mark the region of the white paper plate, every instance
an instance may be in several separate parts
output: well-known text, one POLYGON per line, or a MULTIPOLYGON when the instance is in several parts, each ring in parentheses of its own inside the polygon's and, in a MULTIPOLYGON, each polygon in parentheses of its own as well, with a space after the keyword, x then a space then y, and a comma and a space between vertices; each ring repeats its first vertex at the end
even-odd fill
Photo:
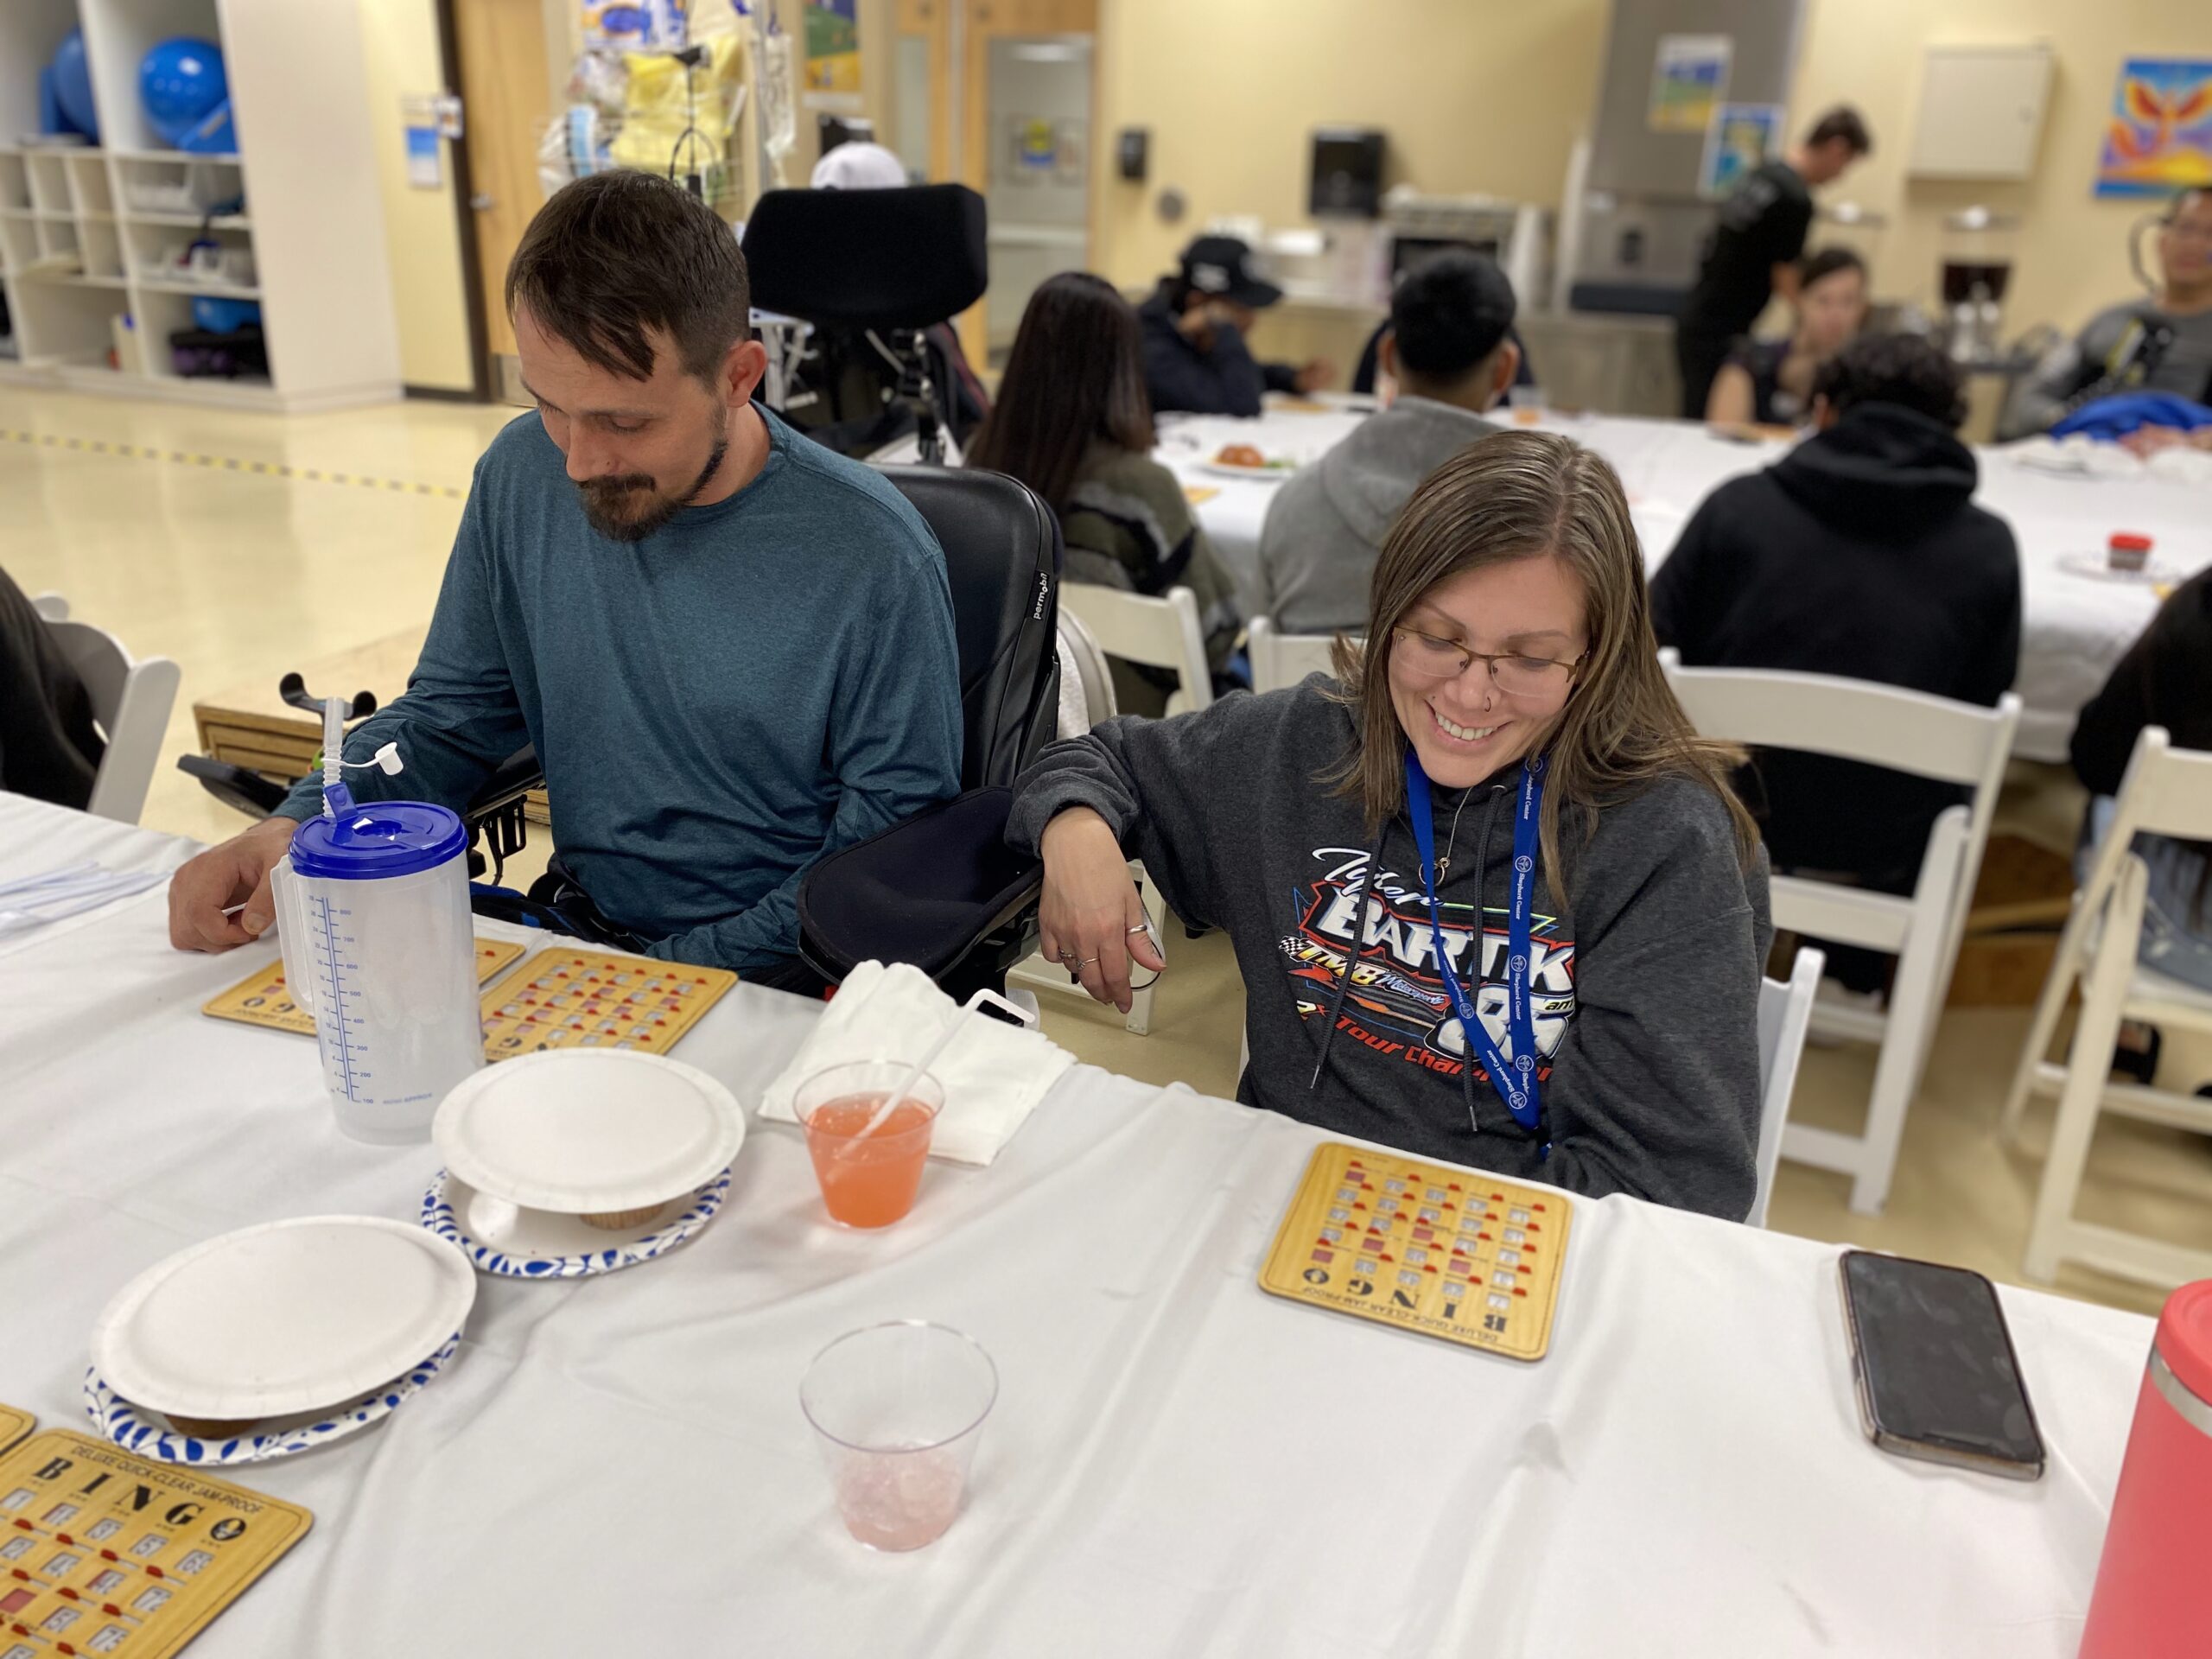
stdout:
POLYGON ((87 1370, 84 1389, 87 1415, 98 1433, 130 1452, 167 1463, 216 1466, 264 1461, 314 1449, 345 1438, 383 1419, 435 1376, 456 1352, 461 1338, 456 1333, 429 1357, 371 1393, 336 1410, 303 1414, 259 1424, 252 1433, 226 1439, 202 1439, 177 1431, 119 1395, 92 1368, 87 1370))
POLYGON ((1285 467, 1258 467, 1226 463, 1209 458, 1199 461, 1197 464, 1200 470, 1213 475, 1266 482, 1279 482, 1293 474, 1297 469, 1295 466, 1285 467))
POLYGON ((143 1407, 200 1418, 267 1420, 322 1408, 367 1393, 400 1375, 464 1326, 477 1289, 467 1259, 417 1228, 382 1217, 341 1216, 299 1218, 255 1226, 205 1242, 159 1263, 127 1285, 100 1313, 90 1344, 93 1368, 118 1395, 143 1407))
POLYGON ((524 1208, 479 1192, 449 1171, 441 1171, 423 1196, 419 1224, 460 1249, 482 1273, 529 1279, 558 1279, 601 1274, 654 1260, 685 1243, 715 1217, 726 1198, 733 1175, 727 1167, 717 1177, 681 1201, 683 1207, 632 1230, 609 1231, 592 1227, 577 1216, 524 1208))
POLYGON ((2133 585, 2143 585, 2181 581, 2183 572, 2171 564, 2152 557, 2139 572, 2112 569, 2102 556, 2084 553, 2062 556, 2058 562, 2060 568, 2070 574, 2091 579, 2133 585))
POLYGON ((731 1163, 744 1137, 744 1116, 729 1090, 698 1069, 659 1056, 618 1050, 552 1050, 503 1062, 472 1074, 448 1094, 435 1115, 432 1136, 449 1170, 477 1190, 524 1207, 570 1215, 626 1210, 673 1199, 696 1188, 731 1163))

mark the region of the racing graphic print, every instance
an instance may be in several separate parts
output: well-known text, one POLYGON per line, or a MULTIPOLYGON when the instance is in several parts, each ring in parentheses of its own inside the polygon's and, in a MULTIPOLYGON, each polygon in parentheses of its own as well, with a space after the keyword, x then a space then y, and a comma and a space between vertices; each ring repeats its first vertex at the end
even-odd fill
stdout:
MULTIPOLYGON (((1341 1019, 1338 1042, 1351 1039, 1382 1060, 1413 1064, 1453 1080, 1471 1063, 1477 1081, 1488 1084, 1489 1074, 1465 1038, 1438 966, 1427 904, 1416 883, 1391 870, 1378 871, 1364 885, 1363 918, 1353 915, 1366 856, 1359 848, 1320 848, 1313 852, 1320 869, 1314 882, 1292 889, 1293 928, 1281 940, 1301 1019, 1325 1019, 1348 954, 1355 962, 1341 1019)), ((1473 988, 1478 950, 1483 985, 1471 992, 1478 1016, 1508 1060, 1514 1059, 1504 982, 1509 940, 1507 914, 1503 907, 1487 907, 1478 920, 1473 905, 1441 901, 1444 947, 1462 985, 1473 988)), ((1532 917, 1530 999, 1539 1079, 1546 1079, 1575 1009, 1573 942, 1560 938, 1559 918, 1540 913, 1532 917)))

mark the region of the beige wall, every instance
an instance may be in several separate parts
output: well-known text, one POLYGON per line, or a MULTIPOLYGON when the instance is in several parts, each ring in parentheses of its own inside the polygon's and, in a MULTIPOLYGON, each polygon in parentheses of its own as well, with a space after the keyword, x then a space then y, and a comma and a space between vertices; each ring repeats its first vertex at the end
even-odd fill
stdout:
POLYGON ((410 386, 468 391, 474 389, 464 279, 448 158, 444 189, 412 188, 406 181, 402 99, 409 95, 434 95, 445 90, 432 0, 360 0, 367 94, 401 346, 403 380, 410 386))
POLYGON ((1168 268, 1177 250, 1213 214, 1255 213, 1273 228, 1304 223, 1310 130, 1325 124, 1376 125, 1389 133, 1389 175, 1439 193, 1487 192, 1509 198, 1556 201, 1571 146, 1589 119, 1609 8, 1604 0, 1101 0, 1098 120, 1096 268, 1122 287, 1141 285, 1168 268), (1115 135, 1129 125, 1150 130, 1150 175, 1142 186, 1120 181, 1111 169, 1115 135), (1190 204, 1179 224, 1166 224, 1154 209, 1160 189, 1177 187, 1190 204))
POLYGON ((2096 200, 2091 192, 2102 130, 2120 61, 2126 56, 2212 55, 2212 6, 2201 0, 1813 0, 1791 111, 1800 120, 1840 98, 1858 103, 1875 134, 1876 153, 1828 195, 1842 194, 1891 217, 1873 250, 1878 288, 1886 296, 1933 302, 1944 214, 1978 202, 2022 218, 2015 285, 2005 305, 2009 333, 2043 320, 2075 327, 2094 309, 2141 292, 2128 272, 2126 231, 2149 205, 2139 200, 2096 200), (1904 168, 1917 102, 1923 51, 1930 44, 2016 44, 2039 41, 2052 44, 2057 61, 2034 177, 2026 184, 1980 185, 1906 180, 1904 168))
MULTIPOLYGON (((1274 228, 1303 224, 1309 130, 1323 124, 1373 124, 1389 131, 1392 175, 1438 193, 1476 191, 1557 205, 1571 144, 1588 122, 1611 6, 1599 0, 1102 0, 1096 266, 1125 288, 1147 283, 1211 214, 1255 213, 1274 228), (1126 125, 1151 130, 1151 176, 1143 187, 1121 182, 1110 172, 1114 136, 1126 125), (1186 217, 1171 226, 1154 212, 1159 191, 1172 184, 1189 198, 1186 217)), ((2124 238, 2141 205, 2094 200, 2089 194, 2101 124, 2123 55, 2212 54, 2212 4, 2206 0, 1810 0, 1789 117, 1798 126, 1840 99, 1858 103, 1875 131, 1877 154, 1827 197, 1850 196, 1891 221, 1869 247, 1885 296, 1932 300, 1943 214, 1977 201, 2024 218, 2008 328, 2049 318, 2072 325, 2099 306, 2138 292, 2128 273, 2124 238), (2036 180, 2012 187, 1906 182, 1903 171, 1926 45, 2050 41, 2058 59, 2036 180)))

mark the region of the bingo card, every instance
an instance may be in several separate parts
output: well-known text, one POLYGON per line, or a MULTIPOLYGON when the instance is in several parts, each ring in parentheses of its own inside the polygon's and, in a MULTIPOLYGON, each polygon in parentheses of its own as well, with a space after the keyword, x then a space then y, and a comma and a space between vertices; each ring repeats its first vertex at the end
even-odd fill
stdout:
MULTIPOLYGON (((282 957, 206 1004, 201 1011, 210 1016, 315 1037, 315 1021, 288 994, 282 957)), ((478 985, 484 984, 523 955, 524 947, 519 944, 480 938, 476 940, 478 985)))
POLYGON ((494 1061, 550 1048, 608 1047, 665 1054, 739 979, 735 972, 627 956, 556 949, 541 952, 508 980, 485 994, 482 1008, 487 1060, 494 1061))
POLYGON ((1522 1360, 1538 1360, 1547 1352, 1572 1217, 1571 1202, 1555 1192, 1523 1187, 1485 1173, 1338 1143, 1316 1147, 1262 1268, 1260 1287, 1272 1294, 1522 1360))
POLYGON ((0 1457, 0 1659, 55 1659, 55 1656, 118 1656, 118 1659, 164 1659, 184 1646, 308 1531, 309 1511, 193 1471, 137 1458, 101 1440, 64 1431, 47 1431, 0 1457))

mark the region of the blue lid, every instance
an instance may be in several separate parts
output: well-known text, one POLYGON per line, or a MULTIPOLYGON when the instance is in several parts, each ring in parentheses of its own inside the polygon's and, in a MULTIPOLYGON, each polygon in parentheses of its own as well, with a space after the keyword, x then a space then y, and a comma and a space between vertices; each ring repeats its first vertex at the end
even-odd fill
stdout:
POLYGON ((332 793, 337 817, 317 816, 302 822, 293 838, 289 854, 295 869, 300 875, 362 880, 391 878, 433 868, 463 853, 468 840, 460 817, 442 806, 416 802, 375 802, 353 804, 341 785, 332 793))

